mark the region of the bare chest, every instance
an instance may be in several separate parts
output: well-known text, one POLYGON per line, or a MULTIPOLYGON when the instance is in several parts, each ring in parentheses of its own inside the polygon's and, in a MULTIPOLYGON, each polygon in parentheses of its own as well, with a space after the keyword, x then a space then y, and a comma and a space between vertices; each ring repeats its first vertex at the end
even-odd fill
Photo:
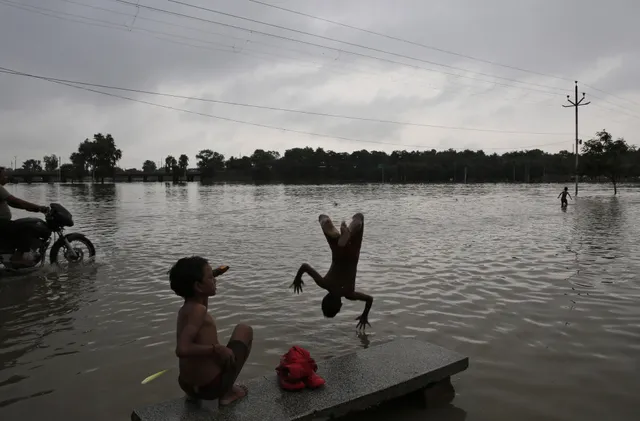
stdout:
POLYGON ((214 319, 209 315, 207 315, 204 320, 199 332, 197 336, 197 342, 204 344, 218 344, 217 326, 214 319))

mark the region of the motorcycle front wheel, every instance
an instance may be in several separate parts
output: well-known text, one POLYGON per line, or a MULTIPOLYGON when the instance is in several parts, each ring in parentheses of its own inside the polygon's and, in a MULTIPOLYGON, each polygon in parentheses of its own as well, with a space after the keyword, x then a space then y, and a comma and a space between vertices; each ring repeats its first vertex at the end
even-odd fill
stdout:
POLYGON ((50 264, 57 264, 61 263, 59 258, 60 250, 64 251, 63 257, 67 263, 73 264, 82 263, 87 258, 91 258, 95 256, 95 248, 91 241, 88 238, 81 234, 75 233, 67 235, 63 238, 58 239, 53 245, 50 251, 50 264), (65 239, 70 243, 72 250, 68 250, 64 240, 65 239), (83 245, 86 251, 79 247, 83 245))

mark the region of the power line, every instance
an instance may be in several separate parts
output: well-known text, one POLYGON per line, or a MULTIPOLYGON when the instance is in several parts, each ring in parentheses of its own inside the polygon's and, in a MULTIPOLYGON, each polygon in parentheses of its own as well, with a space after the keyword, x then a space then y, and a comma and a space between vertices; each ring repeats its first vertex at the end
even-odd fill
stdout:
MULTIPOLYGON (((615 112, 622 113, 640 120, 640 114, 632 114, 628 112, 627 112, 626 108, 623 108, 623 107, 605 99, 595 95, 591 94, 592 98, 598 99, 606 103, 608 103, 616 107, 618 107, 618 109, 614 110, 615 112)), ((585 86, 587 86, 586 83, 585 86)))
MULTIPOLYGON (((280 46, 234 36, 222 33, 203 30, 198 28, 172 23, 160 20, 137 16, 139 20, 144 20, 168 25, 172 26, 219 36, 244 41, 248 43, 256 44, 274 48, 287 50, 308 55, 316 58, 313 54, 307 51, 289 48, 284 48, 280 46)), ((59 0, 64 2, 94 9, 131 17, 134 17, 134 15, 96 6, 86 4, 72 0, 59 0)), ((346 67, 352 70, 369 74, 375 76, 379 76, 379 74, 357 68, 353 68, 346 67)), ((323 68, 327 67, 326 63, 321 64, 313 61, 302 61, 310 63, 318 64, 323 68)), ((431 89, 442 91, 442 89, 437 88, 432 85, 427 85, 421 83, 422 86, 427 86, 431 89)), ((246 49, 249 51, 260 54, 264 53, 246 49)), ((292 57, 281 55, 283 58, 292 59, 292 57)), ((449 90, 461 92, 460 90, 453 89, 449 88, 449 90)), ((537 102, 523 101, 533 104, 537 104, 537 102)), ((242 51, 237 52, 243 54, 244 52, 244 46, 242 51)), ((483 94, 486 92, 481 92, 473 95, 483 94)), ((197 47, 190 44, 184 44, 190 46, 197 47)), ((206 41, 198 40, 202 42, 208 42, 206 41)), ((116 2, 119 0, 111 0, 116 2)), ((333 69, 334 73, 337 69, 333 69)), ((234 46, 234 53, 236 53, 234 46)), ((190 39, 194 38, 186 38, 190 39)))
POLYGON ((204 102, 215 103, 244 107, 313 115, 327 117, 399 125, 456 130, 512 134, 541 135, 568 135, 572 133, 554 132, 536 132, 514 131, 495 129, 472 128, 468 127, 438 125, 432 124, 405 122, 372 118, 351 116, 310 111, 267 106, 203 98, 199 97, 187 96, 157 92, 99 84, 35 75, 3 67, 0 67, 1 70, 17 75, 33 78, 72 84, 124 91, 138 93, 204 102))
POLYGON ((28 5, 17 3, 7 0, 0 0, 0 4, 22 10, 46 16, 53 17, 59 19, 80 23, 89 24, 86 22, 65 18, 48 13, 42 11, 42 10, 54 13, 63 14, 79 17, 86 20, 94 21, 104 23, 108 23, 108 25, 93 25, 100 27, 115 29, 120 29, 117 28, 125 25, 116 24, 109 22, 94 19, 78 15, 76 15, 55 11, 49 9, 28 5))
MULTIPOLYGON (((605 94, 621 100, 623 100, 636 105, 640 105, 640 103, 635 101, 618 96, 606 91, 597 88, 592 86, 585 83, 583 83, 583 85, 589 88, 605 94)), ((608 102, 610 101, 605 101, 608 102)), ((615 105, 617 104, 612 104, 615 105)))
POLYGON ((482 59, 468 55, 451 51, 436 47, 381 33, 350 25, 340 22, 305 13, 264 2, 256 0, 248 0, 248 1, 268 7, 307 17, 321 21, 352 29, 359 31, 410 44, 452 55, 484 63, 511 69, 565 81, 571 81, 571 79, 530 70, 510 65, 501 64, 493 61, 482 59))
MULTIPOLYGON (((140 28, 140 30, 133 29, 122 24, 115 24, 111 22, 94 19, 79 15, 71 14, 44 8, 28 5, 29 8, 44 10, 59 14, 78 17, 82 19, 103 23, 107 23, 110 26, 100 25, 94 25, 111 29, 120 29, 124 28, 128 31, 145 32, 159 34, 197 41, 212 44, 221 45, 234 49, 231 51, 214 48, 209 48, 154 36, 153 37, 160 40, 193 47, 236 54, 238 53, 265 59, 259 55, 265 55, 265 53, 247 49, 244 46, 241 51, 237 51, 236 47, 195 38, 187 37, 140 28)), ((220 25, 232 27, 250 32, 260 32, 195 17, 174 12, 142 5, 121 0, 110 0, 113 1, 161 12, 220 25)), ((10 0, 0 0, 0 4, 18 8, 22 10, 73 22, 88 24, 87 22, 70 19, 34 10, 26 9, 20 4, 11 2, 10 0)), ((147 18, 138 17, 138 19, 146 20, 203 32, 236 39, 240 39, 248 43, 248 39, 240 38, 214 32, 200 30, 200 29, 158 20, 147 18)), ((513 87, 518 89, 522 89, 554 95, 553 93, 545 91, 478 79, 472 77, 471 79, 493 84, 495 86, 513 87)), ((133 15, 81 3, 70 0, 61 0, 69 3, 100 10, 104 10, 109 12, 133 17, 133 15)), ((450 73, 420 67, 404 63, 400 63, 375 57, 365 55, 363 56, 394 63, 423 70, 438 72, 446 74, 450 73)), ((631 102, 633 101, 618 97, 612 94, 585 84, 591 88, 612 96, 631 102)), ((623 107, 599 97, 592 95, 596 98, 620 108, 623 107)), ((618 111, 634 118, 640 118, 636 115, 629 114, 626 110, 622 109, 618 111)), ((345 51, 329 47, 315 44, 311 43, 311 45, 336 50, 343 53, 345 51)), ((255 41, 251 41, 252 43, 279 48, 270 44, 262 43, 255 41)), ((299 40, 293 40, 285 37, 285 39, 291 40, 296 42, 307 43, 299 40)), ((299 59, 287 56, 280 56, 289 59, 299 59)), ((452 76, 465 77, 461 75, 451 74, 452 76)), ((272 34, 265 34, 274 37, 280 37, 272 34)), ((360 55, 358 53, 346 52, 350 54, 360 55)), ((288 48, 292 51, 299 52, 301 51, 288 48)), ((326 67, 326 63, 322 63, 321 67, 326 67)), ((607 108, 594 104, 600 108, 607 109, 607 108)), ((319 64, 310 60, 309 63, 319 64)), ((311 55, 308 51, 303 53, 311 55)), ((271 53, 269 54, 277 56, 277 54, 271 53)), ((363 72, 362 68, 357 71, 363 72)), ((370 72, 364 72, 366 73, 375 74, 370 72)), ((430 88, 438 90, 431 86, 430 88)))
MULTIPOLYGON (((65 15, 76 16, 87 20, 100 22, 109 24, 109 26, 95 25, 111 29, 130 30, 126 25, 120 25, 105 21, 98 20, 82 16, 55 11, 48 9, 42 9, 65 15)), ((37 10, 24 9, 18 4, 13 3, 9 0, 0 0, 0 4, 4 4, 8 6, 17 7, 27 11, 33 12, 56 18, 74 22, 88 24, 87 22, 79 21, 36 11, 37 10)), ((178 37, 208 43, 227 46, 226 45, 189 37, 184 37, 167 33, 149 30, 141 28, 140 31, 178 37)), ((226 35, 208 31, 203 31, 199 29, 171 23, 159 20, 139 17, 139 18, 180 27, 188 29, 192 29, 208 33, 225 36, 226 35)), ((118 14, 129 16, 134 16, 129 14, 93 6, 88 5, 70 0, 60 0, 66 2, 96 9, 103 10, 118 14)), ((231 53, 231 51, 220 49, 209 48, 162 38, 154 37, 160 40, 200 48, 231 53)), ((538 134, 538 132, 514 132, 502 131, 506 133, 538 134)), ((467 128, 447 127, 441 128, 450 128, 456 130, 464 130, 467 128)), ((283 111, 298 112, 303 112, 298 110, 279 109, 283 111)), ((414 123, 406 123, 389 121, 393 124, 416 124, 414 123)), ((594 105, 609 111, 616 111, 594 104, 594 105)), ((432 127, 439 128, 436 125, 422 125, 428 127, 432 127)), ((482 131, 483 129, 477 129, 469 128, 468 130, 482 131)), ((632 117, 637 118, 637 117, 622 111, 621 112, 632 117)), ((615 106, 619 106, 618 105, 605 100, 602 101, 607 102, 615 106)), ((335 116, 339 118, 351 118, 347 116, 335 116)), ((251 107, 253 105, 245 104, 237 104, 251 107)), ((231 37, 245 41, 245 39, 241 38, 231 37)), ((28 6, 32 8, 40 9, 34 6, 28 6)), ((233 53, 239 53, 235 49, 233 53)), ((502 132, 496 129, 495 132, 502 132)), ((495 131, 490 129, 483 130, 495 131)), ((539 133, 543 135, 548 133, 539 133)), ((263 44, 268 46, 271 44, 263 44)), ((356 116, 352 118, 358 119, 356 116)), ((242 50, 240 53, 244 53, 242 50)))
MULTIPOLYGON (((243 47, 241 51, 235 50, 235 46, 227 46, 227 45, 195 38, 181 36, 173 34, 141 28, 130 28, 125 25, 91 18, 80 15, 72 14, 34 6, 28 5, 31 9, 24 8, 23 5, 11 2, 10 0, 0 0, 0 4, 2 4, 22 10, 72 22, 79 23, 111 29, 125 30, 129 32, 133 31, 151 34, 161 34, 171 37, 175 37, 228 47, 233 49, 233 51, 217 48, 206 47, 151 35, 152 37, 162 41, 189 46, 195 48, 217 51, 233 54, 243 54, 254 58, 265 59, 262 55, 270 55, 263 52, 254 51, 243 47), (105 23, 108 25, 93 24, 81 20, 71 19, 57 15, 73 16, 93 22, 105 23), (41 12, 40 10, 46 11, 58 14, 59 15, 41 12)), ((187 29, 190 29, 222 36, 227 35, 214 32, 206 31, 200 29, 154 19, 138 17, 141 19, 162 23, 187 29)), ((132 17, 133 15, 126 13, 84 4, 70 0, 60 0, 70 3, 132 17)), ((639 117, 628 113, 624 110, 615 110, 596 104, 593 105, 597 107, 612 112, 620 113, 635 118, 639 117)), ((594 96, 596 98, 609 103, 617 107, 618 105, 594 96)), ((273 45, 252 41, 254 43, 269 46, 273 45)), ((240 38, 229 36, 229 37, 246 41, 244 38, 240 38)), ((280 56, 289 59, 293 57, 284 56, 280 56)), ((481 92, 477 94, 485 94, 488 92, 481 92)), ((320 67, 326 67, 323 63, 320 67)), ((308 62, 316 64, 315 62, 308 62)))
MULTIPOLYGON (((58 84, 107 96, 144 104, 166 109, 183 112, 196 115, 242 124, 288 132, 320 137, 364 143, 369 143, 408 147, 419 149, 433 149, 434 146, 412 145, 357 139, 348 137, 323 134, 279 127, 258 123, 251 122, 194 111, 136 99, 120 95, 110 93, 68 83, 48 79, 44 77, 39 77, 38 79, 58 84)), ((520 149, 534 148, 561 144, 566 142, 566 141, 543 144, 526 146, 521 147, 520 149)), ((16 75, 22 75, 18 72, 2 69, 0 73, 16 75)), ((487 150, 513 150, 513 148, 483 148, 487 150)), ((461 148, 449 148, 452 149, 463 149, 461 148)))
MULTIPOLYGON (((495 75, 472 71, 465 69, 395 53, 320 35, 315 34, 240 16, 187 3, 177 0, 168 0, 174 3, 226 16, 306 35, 387 54, 400 57, 475 74, 543 88, 558 89, 557 87, 520 81, 495 75)), ((296 42, 300 42, 319 47, 331 49, 349 54, 362 56, 429 71, 436 72, 456 77, 471 79, 489 83, 493 82, 439 70, 410 65, 406 63, 397 62, 376 57, 334 48, 266 33, 245 28, 240 29, 265 35, 272 36, 296 42)), ((565 78, 542 73, 530 71, 525 69, 503 65, 507 67, 562 80, 570 80, 565 78)), ((161 11, 161 9, 152 8, 123 0, 110 0, 137 7, 147 8, 151 10, 161 11)), ((512 87, 551 94, 551 92, 505 84, 494 83, 501 86, 512 87)), ((605 91, 585 84, 585 86, 623 100, 634 103, 633 101, 622 98, 605 91)), ((204 20, 213 23, 234 28, 240 28, 235 26, 213 21, 204 20)), ((371 32, 381 36, 388 36, 348 25, 347 26, 354 29, 371 32)), ((470 56, 460 55, 466 57, 493 64, 500 64, 479 59, 470 56)), ((601 98, 597 98, 614 106, 621 107, 616 104, 601 98)), ((181 14, 176 14, 194 19, 203 20, 203 19, 181 14)), ((270 4, 253 0, 248 0, 265 5, 270 4)), ((453 54, 461 55, 447 50, 440 50, 453 54)), ((290 9, 281 8, 281 9, 296 13, 290 9)), ((338 24, 342 23, 326 20, 332 23, 338 24)), ((417 44, 427 48, 436 48, 417 44)), ((311 15, 303 14, 310 17, 317 18, 311 15)), ((165 11, 173 14, 177 12, 165 11)), ((402 41, 413 42, 397 38, 402 41)))
MULTIPOLYGON (((340 74, 348 74, 324 63, 306 60, 300 60, 300 58, 269 52, 251 50, 244 46, 238 51, 234 45, 227 45, 204 40, 197 38, 186 37, 159 31, 154 31, 142 28, 130 28, 123 24, 117 24, 107 21, 87 17, 80 15, 29 5, 25 9, 24 5, 6 0, 0 0, 0 4, 26 11, 63 20, 91 25, 87 22, 68 18, 62 16, 72 16, 98 23, 106 23, 107 25, 98 24, 94 26, 112 29, 125 30, 129 32, 146 32, 152 34, 158 34, 217 45, 225 45, 234 51, 206 47, 159 37, 151 35, 152 37, 159 40, 192 47, 235 54, 242 54, 250 57, 264 59, 263 55, 281 57, 303 63, 312 63, 316 65, 312 67, 325 69, 340 74), (50 13, 64 15, 58 16, 50 13)), ((300 53, 316 58, 313 54, 307 51, 290 48, 285 48, 275 45, 233 36, 228 34, 203 30, 198 28, 182 25, 155 19, 138 16, 137 19, 148 21, 224 37, 243 41, 249 43, 300 53)), ((134 17, 135 15, 70 0, 59 0, 68 3, 130 17, 134 17)), ((346 67, 350 70, 376 76, 380 74, 357 68, 346 67)), ((420 85, 436 90, 443 90, 420 82, 420 85)))
MULTIPOLYGON (((150 10, 219 25, 241 30, 251 33, 258 33, 299 43, 306 44, 343 53, 360 56, 422 70, 446 74, 457 77, 470 79, 492 84, 495 86, 502 86, 542 93, 553 96, 560 95, 555 93, 527 87, 517 86, 460 75, 422 67, 368 55, 348 51, 322 45, 266 33, 223 23, 170 11, 149 6, 140 5, 122 0, 110 0, 117 2, 131 5, 150 10)), ((14 3, 9 0, 0 0, 0 4, 52 17, 59 19, 72 21, 80 23, 87 23, 45 13, 35 10, 26 9, 19 4, 14 3)), ((87 20, 105 23, 105 21, 98 20, 86 17, 52 10, 29 5, 28 7, 65 15, 77 16, 87 20)), ((107 23, 113 26, 118 26, 114 29, 126 28, 127 32, 136 31, 136 29, 120 24, 107 23)), ((174 43, 187 45, 198 48, 202 47, 170 40, 165 40, 174 43)), ((166 35, 184 38, 186 37, 158 32, 166 35)), ((144 29, 140 29, 140 31, 150 32, 154 31, 144 29)), ((185 38, 194 40, 196 39, 187 37, 185 38)), ((207 42, 209 41, 197 40, 201 42, 207 42)), ((97 25, 95 26, 106 27, 103 25, 97 25)), ((163 40, 163 38, 154 37, 163 40)), ((218 51, 230 52, 224 50, 218 51)))
MULTIPOLYGON (((419 46, 485 63, 548 77, 567 81, 572 80, 567 78, 530 70, 514 66, 501 64, 499 63, 443 49, 388 35, 323 18, 256 0, 248 0, 248 1, 277 9, 323 21, 372 34, 419 46)), ((465 69, 397 54, 339 40, 267 23, 198 6, 192 5, 175 0, 168 0, 175 3, 216 13, 274 27, 334 41, 363 48, 437 65, 467 72, 506 80, 529 85, 557 89, 556 87, 531 83, 484 73, 470 71, 465 69)), ((618 96, 614 94, 584 83, 585 86, 613 97, 636 105, 640 105, 640 103, 618 96)), ((113 13, 124 14, 124 13, 114 11, 69 0, 60 0, 70 3, 101 10, 105 10, 113 13)), ((189 29, 196 29, 161 21, 145 18, 139 18, 145 20, 158 22, 189 29)), ((138 4, 120 0, 111 0, 129 5, 136 6, 137 10, 141 7, 146 8, 138 4)), ((596 98, 618 107, 618 105, 601 98, 596 98)), ((212 33, 218 35, 238 39, 232 36, 216 33, 212 33)), ((453 76, 462 77, 462 75, 445 73, 453 76)), ((427 69, 422 70, 426 70, 438 72, 437 70, 427 69)), ((261 44, 260 42, 253 41, 254 43, 261 44)), ((272 45, 262 43, 264 45, 270 46, 272 45)), ((474 79, 476 80, 485 81, 481 79, 474 79)), ((124 15, 133 16, 129 14, 124 15)))
MULTIPOLYGON (((289 48, 284 48, 275 45, 262 42, 234 36, 218 32, 209 31, 198 28, 146 17, 138 16, 136 20, 141 20, 163 24, 171 26, 218 36, 229 38, 254 44, 261 45, 278 49, 282 49, 304 54, 317 58, 311 53, 307 51, 289 48)), ((134 15, 101 7, 90 5, 72 0, 58 0, 68 3, 97 10, 100 10, 116 14, 130 17, 134 17, 134 15)), ((305 62, 316 64, 323 67, 327 67, 326 63, 319 63, 311 61, 302 61, 305 62)), ((190 38, 202 42, 209 42, 200 39, 190 38)), ((291 59, 292 57, 282 55, 281 57, 291 59)), ((365 72, 376 76, 377 74, 370 72, 365 72)), ((242 51, 234 51, 234 53, 242 53, 242 51)), ((165 34, 168 35, 175 36, 172 34, 165 34)), ((361 69, 357 69, 357 71, 362 71, 361 69)), ((73 14, 69 15, 78 16, 73 14)), ((254 50, 248 50, 254 52, 254 50)))
MULTIPOLYGON (((309 36, 311 36, 326 40, 369 50, 398 57, 422 62, 465 72, 523 84, 533 86, 554 89, 559 89, 556 87, 521 81, 514 79, 480 72, 476 72, 466 69, 444 64, 383 50, 333 38, 315 34, 270 23, 228 13, 195 5, 177 0, 168 0, 170 2, 205 11, 225 16, 260 24, 309 36)), ((123 3, 131 3, 123 0, 114 0, 123 3)))
MULTIPOLYGON (((247 0, 250 2, 302 16, 333 24, 347 28, 367 33, 417 46, 436 51, 492 65, 511 69, 565 81, 572 81, 569 78, 558 76, 514 66, 502 64, 497 62, 479 58, 465 54, 455 52, 437 47, 427 45, 413 41, 354 26, 302 12, 264 2, 257 0, 247 0)), ((593 90, 598 91, 616 98, 636 105, 640 105, 640 103, 629 99, 624 98, 587 84, 583 82, 583 85, 593 90)))
MULTIPOLYGON (((110 29, 117 29, 122 31, 143 33, 150 34, 158 34, 201 42, 211 44, 224 46, 232 49, 233 51, 196 45, 152 35, 149 36, 159 40, 176 44, 189 46, 195 48, 204 49, 212 51, 219 51, 231 54, 242 54, 254 58, 265 59, 264 55, 268 55, 283 57, 290 60, 301 61, 300 59, 284 55, 251 50, 243 46, 240 51, 236 50, 234 46, 228 46, 224 44, 208 41, 196 38, 186 37, 159 31, 155 31, 143 28, 131 28, 124 24, 120 24, 79 15, 30 5, 26 6, 7 0, 0 0, 0 5, 4 5, 26 11, 62 20, 110 29), (66 16, 73 16, 84 20, 78 20, 65 17, 66 16), (92 24, 89 22, 97 22, 100 24, 92 24), (90 21, 85 23, 84 19, 90 21)), ((162 23, 183 28, 241 40, 249 43, 248 39, 236 37, 209 31, 205 31, 200 29, 153 19, 138 17, 138 19, 147 20, 154 22, 162 23)), ((94 9, 102 10, 117 14, 134 17, 134 15, 111 10, 81 3, 70 0, 59 0, 66 2, 94 9)), ((311 61, 307 61, 301 60, 305 63, 319 64, 319 68, 327 68, 326 62, 321 64, 311 61)), ((281 48, 270 44, 251 41, 252 43, 259 44, 276 48, 281 48)), ((363 71, 362 69, 354 69, 357 71, 375 75, 376 73, 363 71)), ((429 85, 427 86, 431 89, 438 90, 443 90, 429 85)), ((486 81, 489 83, 493 83, 494 87, 502 84, 486 81)), ((486 94, 489 92, 480 92, 474 95, 486 94)), ((298 50, 289 48, 290 51, 301 52, 298 50)), ((528 102, 536 105, 539 102, 528 102)), ((305 54, 312 55, 311 53, 305 52, 305 54)), ((526 89, 528 88, 515 87, 521 89, 526 89)), ((332 69, 331 71, 335 71, 338 69, 332 69)), ((459 91, 454 88, 453 91, 459 91)))
MULTIPOLYGON (((152 34, 156 34, 185 39, 216 45, 224 46, 232 49, 232 51, 219 48, 205 47, 151 35, 154 38, 159 40, 192 47, 197 48, 223 52, 231 54, 244 54, 251 57, 256 57, 264 60, 266 58, 260 56, 266 53, 260 52, 243 47, 239 52, 235 47, 220 43, 158 31, 154 31, 146 28, 130 28, 123 24, 118 24, 111 22, 87 17, 71 13, 62 12, 50 9, 28 5, 26 9, 23 5, 6 0, 0 0, 0 5, 4 5, 26 11, 62 20, 110 29, 123 30, 129 32, 134 32, 152 34), (90 22, 64 17, 67 16, 73 16, 90 22), (254 54, 250 54, 246 51, 248 51, 254 54)), ((246 39, 208 31, 203 31, 199 29, 138 16, 137 20, 146 20, 203 32, 232 38, 247 41, 246 39)), ((83 4, 68 0, 60 0, 67 2, 131 17, 135 16, 134 15, 83 4)), ((266 55, 278 56, 299 61, 305 63, 312 63, 318 65, 313 67, 326 67, 327 64, 301 60, 289 56, 276 54, 272 52, 266 55)), ((279 48, 269 44, 253 41, 253 43, 279 48)))
MULTIPOLYGON (((594 103, 590 105, 592 105, 595 107, 600 108, 610 113, 619 114, 621 113, 633 118, 640 119, 640 117, 635 116, 631 114, 629 114, 622 112, 618 109, 616 109, 609 107, 601 106, 603 105, 596 103, 594 103)), ((597 99, 601 99, 592 95, 590 95, 597 99)))
MULTIPOLYGON (((281 39, 293 42, 309 45, 342 53, 363 57, 412 68, 449 75, 455 77, 475 80, 496 85, 544 93, 544 94, 556 96, 561 94, 555 92, 551 92, 539 89, 518 86, 480 79, 469 76, 452 73, 434 69, 427 68, 411 64, 355 52, 292 38, 256 30, 235 25, 224 23, 189 15, 145 5, 139 5, 135 3, 124 0, 111 0, 113 1, 158 12, 164 13, 227 27, 253 33, 281 39)), ((558 88, 551 87, 553 90, 558 88)))

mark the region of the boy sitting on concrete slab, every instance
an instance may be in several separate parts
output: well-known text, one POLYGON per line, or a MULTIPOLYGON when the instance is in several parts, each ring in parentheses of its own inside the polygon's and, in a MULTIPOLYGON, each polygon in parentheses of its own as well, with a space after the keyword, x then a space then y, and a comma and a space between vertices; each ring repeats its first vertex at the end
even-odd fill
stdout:
POLYGON ((171 288, 176 294, 184 298, 184 303, 178 313, 177 324, 177 339, 176 354, 179 359, 179 385, 190 399, 219 400, 219 406, 225 406, 246 396, 248 392, 247 387, 234 384, 251 351, 253 332, 250 326, 243 324, 236 325, 226 346, 219 343, 215 321, 208 312, 208 298, 216 295, 216 277, 229 270, 227 266, 222 266, 214 270, 205 258, 194 256, 179 259, 169 272, 171 288))

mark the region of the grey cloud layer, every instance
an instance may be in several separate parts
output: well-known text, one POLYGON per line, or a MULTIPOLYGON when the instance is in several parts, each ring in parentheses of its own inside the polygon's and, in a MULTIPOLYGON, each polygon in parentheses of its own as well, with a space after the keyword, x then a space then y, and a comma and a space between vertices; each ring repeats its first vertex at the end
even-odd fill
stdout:
MULTIPOLYGON (((573 124, 570 111, 562 109, 564 91, 572 90, 572 83, 502 68, 382 38, 257 5, 244 0, 215 2, 191 0, 187 2, 359 44, 476 71, 558 88, 558 97, 414 69, 140 9, 132 31, 71 22, 4 5, 8 1, 129 25, 134 17, 87 8, 61 0, 0 0, 0 66, 55 77, 193 96, 323 112, 435 124, 529 131, 572 132, 573 124), (179 45, 143 30, 161 31, 181 36, 179 45), (163 25, 145 19, 162 20, 201 31, 163 25), (248 41, 220 37, 202 31, 228 34, 248 41), (185 37, 223 44, 216 45, 185 37)), ((445 2, 362 0, 342 2, 334 1, 273 1, 278 5, 492 61, 584 81, 640 104, 638 28, 634 20, 640 10, 640 2, 565 1, 558 3, 535 1, 484 1, 462 0, 445 2), (582 30, 569 30, 579 22, 582 30)), ((309 137, 232 123, 124 101, 32 79, 0 74, 0 137, 3 147, 2 165, 18 154, 20 160, 58 152, 66 158, 81 140, 99 131, 112 133, 124 152, 123 166, 138 167, 145 158, 159 159, 170 153, 194 155, 201 148, 209 147, 225 154, 251 153, 254 148, 279 149, 307 145, 339 150, 367 149, 394 150, 403 147, 309 137)), ((566 145, 548 146, 548 150, 570 149, 572 136, 544 137, 441 130, 334 119, 156 97, 132 93, 114 92, 125 96, 262 124, 379 142, 442 147, 506 148, 566 141, 566 145)), ((610 103, 598 102, 584 110, 583 136, 604 127, 631 140, 640 127, 640 106, 592 91, 610 103), (625 115, 611 103, 628 107, 625 115)), ((379 57, 448 72, 453 70, 382 54, 177 5, 165 0, 141 0, 141 4, 379 57)), ((136 9, 111 0, 76 0, 78 2, 133 15, 136 9)), ((472 78, 488 78, 468 73, 472 78)))

